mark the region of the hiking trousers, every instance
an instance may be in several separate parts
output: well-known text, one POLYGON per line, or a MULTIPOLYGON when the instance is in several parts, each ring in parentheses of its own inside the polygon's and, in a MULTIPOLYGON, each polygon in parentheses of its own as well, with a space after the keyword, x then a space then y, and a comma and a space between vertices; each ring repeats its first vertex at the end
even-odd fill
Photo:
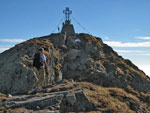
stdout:
POLYGON ((35 75, 35 79, 36 77, 37 83, 36 82, 35 86, 45 86, 46 84, 45 75, 45 71, 44 67, 42 67, 39 69, 36 68, 36 67, 32 67, 34 68, 35 75))

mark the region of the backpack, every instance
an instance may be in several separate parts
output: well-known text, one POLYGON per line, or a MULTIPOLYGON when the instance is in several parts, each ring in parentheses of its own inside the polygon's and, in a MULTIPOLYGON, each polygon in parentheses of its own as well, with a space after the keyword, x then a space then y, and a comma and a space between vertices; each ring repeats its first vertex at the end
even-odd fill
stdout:
POLYGON ((43 66, 43 64, 40 53, 36 53, 34 56, 33 63, 33 67, 37 67, 35 68, 40 69, 41 66, 43 66))

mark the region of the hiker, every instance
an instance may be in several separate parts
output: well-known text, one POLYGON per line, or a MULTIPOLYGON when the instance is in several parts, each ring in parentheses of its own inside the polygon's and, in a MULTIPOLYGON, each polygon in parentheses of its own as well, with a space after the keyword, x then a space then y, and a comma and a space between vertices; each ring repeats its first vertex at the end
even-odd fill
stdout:
POLYGON ((45 86, 46 85, 45 74, 48 73, 48 68, 46 60, 46 56, 44 54, 44 48, 40 48, 38 52, 34 55, 33 62, 33 69, 35 73, 36 76, 35 77, 37 81, 37 84, 36 82, 35 87, 45 86))

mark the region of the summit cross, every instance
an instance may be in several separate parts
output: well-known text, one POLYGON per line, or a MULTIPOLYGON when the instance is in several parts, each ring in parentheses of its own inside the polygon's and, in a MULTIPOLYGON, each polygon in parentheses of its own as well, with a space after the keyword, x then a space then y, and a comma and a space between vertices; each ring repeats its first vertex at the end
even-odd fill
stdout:
POLYGON ((65 24, 70 24, 70 14, 72 14, 72 11, 68 9, 70 8, 68 7, 66 7, 66 10, 63 10, 63 15, 64 13, 66 17, 65 24))

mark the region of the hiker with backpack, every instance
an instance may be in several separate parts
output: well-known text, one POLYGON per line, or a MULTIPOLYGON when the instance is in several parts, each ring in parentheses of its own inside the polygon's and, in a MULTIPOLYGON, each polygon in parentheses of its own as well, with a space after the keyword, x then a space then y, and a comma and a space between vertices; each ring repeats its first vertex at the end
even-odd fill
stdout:
POLYGON ((33 60, 33 69, 35 73, 35 77, 37 82, 35 85, 35 87, 45 86, 46 84, 46 82, 45 77, 47 72, 48 74, 48 68, 46 60, 46 56, 44 54, 44 48, 40 48, 36 54, 34 55, 33 60))

